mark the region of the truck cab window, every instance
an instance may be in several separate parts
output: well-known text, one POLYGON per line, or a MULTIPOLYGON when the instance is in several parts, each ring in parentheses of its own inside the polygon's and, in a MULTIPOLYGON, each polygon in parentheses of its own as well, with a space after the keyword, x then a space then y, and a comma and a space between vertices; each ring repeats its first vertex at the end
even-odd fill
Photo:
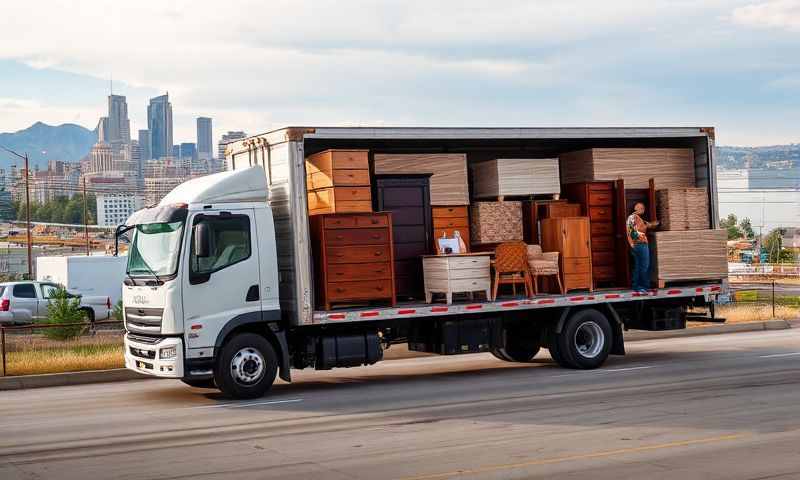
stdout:
POLYGON ((35 290, 33 284, 18 284, 13 286, 13 296, 16 298, 37 298, 35 290))
POLYGON ((51 284, 41 284, 42 296, 46 299, 51 299, 55 295, 59 288, 59 286, 51 284))
POLYGON ((197 275, 206 275, 220 270, 249 258, 251 254, 250 223, 248 215, 228 215, 212 217, 208 216, 201 219, 196 225, 201 222, 208 224, 210 231, 210 256, 202 258, 196 256, 194 244, 192 244, 190 252, 190 265, 191 273, 197 275))

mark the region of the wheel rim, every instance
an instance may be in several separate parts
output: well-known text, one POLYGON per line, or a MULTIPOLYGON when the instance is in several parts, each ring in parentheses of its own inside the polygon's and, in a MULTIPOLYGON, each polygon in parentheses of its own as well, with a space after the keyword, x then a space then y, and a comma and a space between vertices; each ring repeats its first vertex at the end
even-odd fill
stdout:
POLYGON ((230 367, 231 375, 235 382, 244 386, 250 386, 258 382, 265 375, 265 360, 259 351, 251 347, 247 347, 238 351, 233 357, 230 363, 230 367))
POLYGON ((601 327, 593 321, 587 321, 580 324, 576 330, 574 338, 574 343, 576 351, 585 358, 594 358, 598 356, 602 350, 605 343, 605 336, 601 327))

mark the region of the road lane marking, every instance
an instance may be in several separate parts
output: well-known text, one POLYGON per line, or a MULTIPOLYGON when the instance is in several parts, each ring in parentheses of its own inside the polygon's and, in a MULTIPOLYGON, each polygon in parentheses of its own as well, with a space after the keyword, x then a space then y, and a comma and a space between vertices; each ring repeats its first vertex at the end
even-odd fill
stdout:
POLYGON ((736 440, 750 436, 749 434, 732 434, 722 436, 680 441, 636 447, 557 457, 518 463, 496 465, 431 474, 408 477, 404 477, 400 480, 428 480, 468 475, 474 475, 505 470, 560 463, 570 461, 600 458, 665 449, 736 440))
POLYGON ((206 405, 196 406, 190 407, 186 407, 186 409, 220 408, 224 407, 237 408, 242 408, 254 406, 280 404, 301 402, 304 400, 301 398, 297 399, 292 399, 280 400, 257 402, 245 403, 231 402, 222 404, 206 405))
POLYGON ((757 357, 760 358, 776 358, 792 356, 800 356, 800 352, 795 352, 791 353, 786 353, 778 354, 764 355, 757 357))
POLYGON ((567 377, 574 376, 580 376, 590 374, 604 374, 611 373, 632 371, 645 369, 656 368, 656 366, 636 366, 638 367, 633 367, 610 369, 601 369, 584 372, 563 374, 557 375, 552 375, 551 378, 567 377))

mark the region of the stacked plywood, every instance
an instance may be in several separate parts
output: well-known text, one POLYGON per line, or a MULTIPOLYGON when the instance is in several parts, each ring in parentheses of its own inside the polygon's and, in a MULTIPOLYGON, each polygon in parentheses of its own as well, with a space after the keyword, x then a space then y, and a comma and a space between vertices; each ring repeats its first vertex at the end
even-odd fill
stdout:
POLYGON ((661 188, 686 187, 694 187, 695 183, 693 150, 673 148, 596 148, 560 154, 561 181, 566 184, 591 181, 624 179, 626 188, 649 188, 649 178, 654 178, 657 186, 661 188))
POLYGON ((430 204, 434 206, 463 205, 469 205, 466 158, 466 154, 374 154, 374 173, 378 175, 383 174, 433 174, 430 178, 430 204))
POLYGON ((310 214, 372 212, 368 150, 326 150, 306 157, 306 177, 308 208, 310 214))
POLYGON ((544 159, 497 159, 476 164, 472 167, 473 175, 473 193, 475 198, 492 198, 508 196, 526 196, 540 194, 555 194, 560 192, 558 159, 552 158, 544 159))
POLYGON ((651 246, 653 257, 651 262, 652 266, 653 277, 662 287, 665 282, 672 282, 688 280, 715 280, 727 278, 728 273, 726 244, 727 240, 727 232, 721 229, 709 230, 658 231, 653 234, 651 246))
POLYGON ((501 202, 477 202, 472 204, 470 210, 472 221, 470 225, 471 241, 474 244, 500 243, 510 241, 519 241, 523 240, 522 215, 522 203, 518 201, 503 201, 501 202))
POLYGON ((657 218, 661 221, 661 229, 669 231, 674 230, 701 230, 708 229, 710 225, 708 202, 708 193, 706 188, 671 188, 656 191, 657 218))

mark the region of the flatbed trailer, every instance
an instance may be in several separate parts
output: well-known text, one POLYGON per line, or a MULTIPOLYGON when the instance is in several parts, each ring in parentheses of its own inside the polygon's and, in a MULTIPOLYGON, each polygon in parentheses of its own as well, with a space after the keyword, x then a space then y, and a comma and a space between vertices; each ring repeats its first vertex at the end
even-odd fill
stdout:
POLYGON ((693 150, 695 186, 708 190, 710 227, 718 226, 716 175, 713 157, 714 128, 386 128, 290 127, 247 138, 228 145, 226 156, 227 172, 193 180, 176 188, 156 207, 136 212, 125 226, 135 231, 123 296, 126 325, 126 366, 141 373, 181 379, 190 385, 219 388, 233 397, 250 398, 265 394, 277 375, 290 382, 292 368, 325 369, 369 365, 381 360, 383 349, 393 344, 408 344, 410 349, 445 354, 490 352, 503 361, 529 362, 542 348, 548 348, 555 361, 567 368, 597 368, 609 354, 624 354, 623 329, 666 330, 685 328, 687 320, 715 322, 714 299, 727 292, 727 279, 685 281, 643 292, 617 288, 539 295, 529 298, 504 296, 492 301, 461 300, 453 303, 400 302, 392 306, 346 306, 324 311, 315 305, 315 277, 306 180, 306 156, 329 149, 360 149, 375 153, 464 153, 469 163, 495 158, 545 158, 586 148, 684 148, 693 150), (226 228, 248 239, 248 255, 207 271, 200 271, 211 248, 214 228, 226 228), (151 235, 170 236, 170 252, 149 252, 144 242, 151 235), (144 259, 165 257, 165 270, 152 268, 144 259))

